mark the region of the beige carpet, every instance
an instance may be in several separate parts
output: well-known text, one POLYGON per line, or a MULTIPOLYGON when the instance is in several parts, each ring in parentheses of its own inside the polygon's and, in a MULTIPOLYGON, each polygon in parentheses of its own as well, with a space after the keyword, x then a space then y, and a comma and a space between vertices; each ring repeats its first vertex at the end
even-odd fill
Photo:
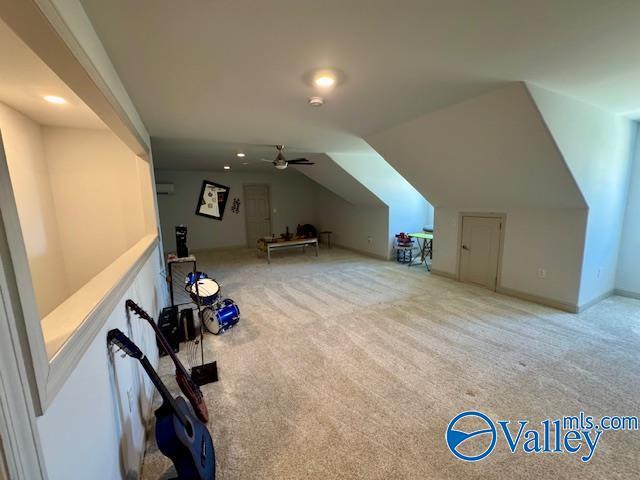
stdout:
MULTIPOLYGON (((604 432, 592 461, 584 465, 575 454, 510 454, 502 437, 492 454, 478 464, 456 460, 446 447, 444 436, 449 421, 462 410, 477 409, 496 419, 540 421, 584 411, 592 415, 640 415, 640 301, 618 297, 609 298, 580 315, 572 315, 431 275, 426 270, 362 257, 340 249, 322 250, 319 258, 297 251, 275 253, 271 266, 248 250, 211 251, 198 254, 199 266, 221 282, 224 293, 239 303, 243 317, 238 327, 221 337, 206 336, 207 358, 218 360, 220 382, 203 387, 211 413, 210 429, 216 446, 218 479, 377 479, 548 478, 631 479, 640 473, 640 432, 604 432)), ((143 479, 170 478, 170 463, 158 453, 151 433, 143 471, 143 479)), ((170 365, 163 359, 163 372, 174 387, 170 365)))

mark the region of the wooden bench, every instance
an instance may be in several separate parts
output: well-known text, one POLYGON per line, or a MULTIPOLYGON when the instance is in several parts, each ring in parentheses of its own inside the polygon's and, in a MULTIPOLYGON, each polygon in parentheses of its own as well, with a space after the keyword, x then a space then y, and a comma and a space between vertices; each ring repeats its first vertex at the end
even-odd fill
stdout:
POLYGON ((270 263, 271 257, 271 251, 273 250, 291 248, 301 248, 306 249, 307 246, 311 245, 315 245, 316 253, 316 258, 318 255, 319 247, 317 238, 311 238, 307 239, 300 239, 285 241, 279 241, 266 243, 267 262, 270 263))

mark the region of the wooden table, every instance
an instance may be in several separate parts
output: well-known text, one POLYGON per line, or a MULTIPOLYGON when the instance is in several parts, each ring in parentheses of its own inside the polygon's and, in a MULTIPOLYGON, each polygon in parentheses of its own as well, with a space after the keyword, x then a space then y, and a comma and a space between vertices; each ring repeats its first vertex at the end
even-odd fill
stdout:
POLYGON ((271 257, 271 251, 273 250, 289 248, 301 248, 305 249, 308 245, 315 245, 316 253, 316 258, 318 255, 319 247, 317 238, 310 238, 308 239, 300 239, 285 241, 278 241, 274 242, 266 243, 266 247, 267 257, 268 263, 270 263, 271 257))
POLYGON ((427 270, 430 271, 431 269, 426 260, 427 256, 432 260, 432 255, 433 233, 419 232, 417 233, 412 233, 408 234, 409 237, 418 239, 417 240, 419 244, 421 238, 423 242, 420 251, 420 262, 418 263, 411 262, 408 266, 416 265, 420 265, 423 263, 427 266, 427 270))

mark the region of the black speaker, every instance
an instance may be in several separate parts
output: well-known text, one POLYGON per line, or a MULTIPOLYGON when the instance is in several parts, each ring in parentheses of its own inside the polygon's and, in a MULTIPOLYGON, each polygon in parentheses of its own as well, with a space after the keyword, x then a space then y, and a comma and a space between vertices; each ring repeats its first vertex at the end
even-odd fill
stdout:
POLYGON ((177 257, 181 258, 189 256, 187 245, 187 227, 183 225, 175 226, 176 242, 176 249, 177 257))
MULTIPOLYGON (((163 308, 158 323, 158 327, 175 353, 179 352, 179 346, 181 333, 179 328, 178 313, 178 307, 176 306, 163 308)), ((161 357, 167 354, 158 341, 159 352, 161 357)))

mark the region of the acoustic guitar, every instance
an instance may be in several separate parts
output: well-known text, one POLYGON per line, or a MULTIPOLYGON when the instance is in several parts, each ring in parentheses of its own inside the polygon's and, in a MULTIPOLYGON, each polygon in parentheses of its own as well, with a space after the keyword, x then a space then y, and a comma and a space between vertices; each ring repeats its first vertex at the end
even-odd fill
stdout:
POLYGON ((159 450, 172 461, 178 475, 178 480, 215 480, 215 453, 212 438, 205 424, 197 418, 184 398, 180 397, 173 397, 141 350, 119 329, 113 329, 108 332, 107 339, 109 345, 115 344, 128 355, 139 360, 142 366, 162 397, 163 405, 155 411, 156 420, 155 435, 159 450))
POLYGON ((173 350, 152 317, 132 300, 128 299, 125 304, 127 309, 131 310, 139 317, 147 321, 152 327, 160 344, 165 352, 170 356, 175 366, 175 372, 176 380, 183 394, 187 397, 199 419, 204 422, 208 422, 208 410, 202 392, 199 387, 194 381, 173 350))

